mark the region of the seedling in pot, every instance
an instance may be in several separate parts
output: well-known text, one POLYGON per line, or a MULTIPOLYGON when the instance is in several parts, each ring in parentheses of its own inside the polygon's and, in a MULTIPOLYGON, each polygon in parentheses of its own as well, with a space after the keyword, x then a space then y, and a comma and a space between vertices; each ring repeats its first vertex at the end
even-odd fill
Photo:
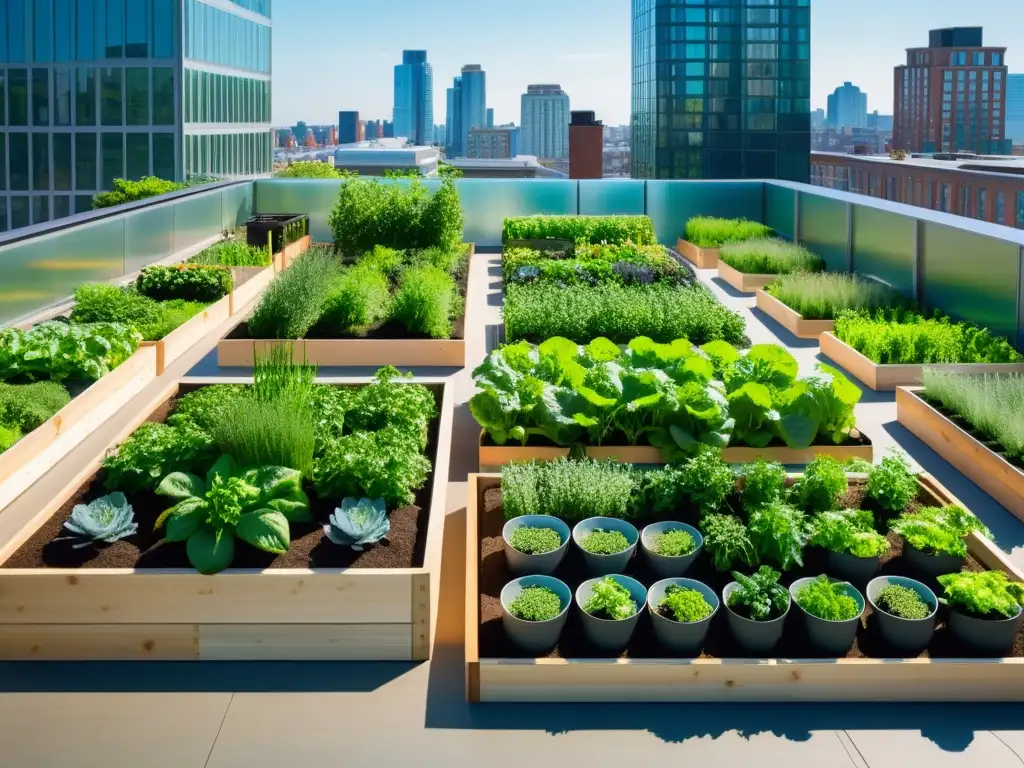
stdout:
POLYGON ((629 548, 630 544, 624 534, 618 531, 606 531, 599 529, 595 529, 580 540, 580 545, 586 552, 599 555, 613 555, 624 551, 629 548))
POLYGON ((555 551, 562 546, 562 538, 556 530, 550 528, 523 526, 516 529, 509 538, 509 543, 515 550, 528 555, 539 555, 555 551))
POLYGON ((508 607, 511 614, 521 620, 534 622, 551 620, 558 616, 562 610, 561 600, 557 594, 549 588, 540 586, 526 586, 510 603, 508 607))
POLYGON ((714 609, 699 591, 671 584, 667 589, 665 598, 659 603, 658 608, 661 615, 683 623, 691 623, 701 621, 713 613, 714 609))
POLYGON ((872 467, 868 472, 867 495, 881 507, 891 513, 898 514, 914 499, 918 491, 917 481, 904 454, 898 451, 895 451, 883 458, 880 464, 872 467))
POLYGON ((583 606, 583 611, 596 618, 615 621, 629 619, 637 613, 638 608, 628 589, 609 576, 602 579, 593 585, 592 593, 583 606))
POLYGON ((696 547, 696 543, 691 535, 684 530, 677 529, 658 534, 653 543, 656 554, 666 557, 681 557, 691 553, 696 547))
POLYGON ((821 575, 797 591, 795 596, 797 604, 810 615, 826 621, 841 622, 856 618, 863 609, 848 592, 848 585, 844 582, 834 582, 826 575, 821 575))
POLYGON ((891 584, 879 592, 875 600, 876 604, 884 611, 899 618, 910 620, 918 620, 927 618, 933 612, 933 608, 926 603, 914 589, 896 584, 891 584))

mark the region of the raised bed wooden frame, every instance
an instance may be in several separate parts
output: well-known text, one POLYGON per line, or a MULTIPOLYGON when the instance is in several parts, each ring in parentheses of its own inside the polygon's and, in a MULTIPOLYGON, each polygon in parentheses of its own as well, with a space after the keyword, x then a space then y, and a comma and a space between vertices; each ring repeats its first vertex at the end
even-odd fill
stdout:
POLYGON ((801 314, 797 312, 763 290, 756 290, 756 307, 781 325, 799 339, 818 339, 822 333, 834 331, 834 320, 812 320, 804 319, 801 314))
MULTIPOLYGON (((465 313, 456 325, 456 334, 463 338, 445 339, 328 339, 284 340, 222 339, 217 346, 218 367, 253 367, 256 353, 264 354, 275 346, 290 345, 295 360, 321 366, 340 367, 370 366, 423 367, 464 367, 466 363, 466 332, 472 325, 471 308, 474 304, 473 293, 478 282, 483 279, 472 267, 475 246, 469 243, 470 249, 465 308, 465 313)), ((246 319, 240 315, 237 326, 246 319)))
MULTIPOLYGON (((684 659, 680 658, 640 659, 480 658, 479 651, 479 522, 485 490, 500 486, 500 475, 470 475, 468 485, 465 626, 465 673, 467 700, 471 702, 770 702, 934 701, 955 702, 1024 700, 1024 658, 988 659, 684 659)), ((970 553, 987 568, 1003 570, 1014 579, 1024 581, 1024 575, 988 540, 973 533, 966 539, 970 553)), ((933 477, 921 475, 921 489, 939 504, 959 503, 933 477)))
POLYGON ((771 274, 750 274, 741 272, 719 259, 718 264, 718 277, 740 292, 745 293, 755 293, 776 279, 779 275, 771 274))
MULTIPOLYGON (((210 577, 185 569, 0 569, 0 660, 423 660, 429 658, 437 601, 453 413, 452 384, 444 379, 420 379, 441 395, 434 479, 423 567, 399 569, 232 569, 210 577)), ((106 450, 62 484, 60 478, 44 476, 39 482, 50 482, 59 489, 45 507, 0 516, 0 562, 10 556, 98 469, 106 450)), ((140 409, 109 446, 117 446, 183 385, 224 384, 224 379, 188 378, 164 386, 140 409)), ((319 384, 369 384, 370 378, 321 378, 319 384)))
POLYGON ((682 238, 677 238, 676 251, 689 262, 698 268, 703 269, 713 269, 717 267, 719 263, 719 248, 702 248, 682 238))
POLYGON ((1019 519, 1024 521, 1024 472, 960 427, 918 395, 922 388, 898 387, 896 391, 897 421, 1019 519))

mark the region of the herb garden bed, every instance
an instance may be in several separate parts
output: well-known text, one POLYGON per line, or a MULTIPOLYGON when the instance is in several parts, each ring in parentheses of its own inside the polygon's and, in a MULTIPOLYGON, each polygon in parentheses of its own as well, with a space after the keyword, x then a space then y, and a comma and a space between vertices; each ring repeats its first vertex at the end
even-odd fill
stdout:
MULTIPOLYGON (((3 519, 0 573, 0 659, 79 659, 184 660, 266 659, 420 660, 428 658, 435 611, 451 436, 451 383, 428 383, 439 411, 429 430, 427 453, 432 468, 413 505, 393 508, 387 540, 359 551, 326 542, 323 525, 327 514, 341 499, 312 497, 313 523, 292 523, 291 545, 279 556, 240 543, 234 566, 212 576, 191 569, 183 545, 160 540, 162 534, 152 532, 154 518, 171 500, 146 492, 131 494, 140 532, 107 546, 76 550, 67 541, 54 541, 75 504, 96 497, 106 450, 62 486, 42 509, 25 509, 3 519)), ((110 445, 113 450, 145 421, 163 421, 178 396, 222 381, 188 378, 163 389, 110 445)), ((371 380, 326 380, 317 384, 367 385, 371 380)))
MULTIPOLYGON (((725 627, 725 615, 713 615, 709 632, 701 647, 687 657, 667 655, 654 636, 650 616, 642 616, 623 653, 616 655, 598 650, 585 638, 578 606, 570 607, 570 617, 553 652, 539 658, 514 646, 503 633, 500 591, 511 578, 502 543, 503 514, 500 475, 471 475, 468 488, 466 590, 466 683, 468 701, 540 702, 824 701, 1019 701, 1024 699, 1024 636, 1019 629, 1010 658, 980 658, 966 655, 941 622, 926 650, 914 658, 892 651, 879 634, 878 619, 869 613, 866 626, 858 621, 856 640, 844 657, 828 656, 813 648, 801 634, 794 602, 781 643, 766 657, 740 650, 725 627)), ((988 539, 972 531, 966 538, 969 571, 999 570, 1018 582, 1023 576, 988 539)), ((918 476, 917 504, 939 506, 957 503, 930 475, 918 476)), ((554 573, 573 588, 585 577, 578 551, 571 552, 554 573)), ((710 584, 717 592, 730 578, 697 559, 691 577, 710 584)), ((893 548, 881 573, 899 571, 902 552, 898 535, 889 534, 893 548)), ((627 569, 645 585, 657 580, 640 561, 627 569)), ((855 476, 850 476, 851 488, 843 502, 853 506, 859 503, 855 476)), ((800 571, 815 572, 811 563, 800 571)))
POLYGON ((745 293, 753 293, 762 289, 768 284, 777 278, 776 274, 750 274, 744 273, 730 266, 723 261, 717 263, 718 276, 738 291, 745 293))
POLYGON ((702 269, 713 269, 719 266, 719 248, 702 248, 682 238, 678 238, 676 245, 676 251, 685 259, 696 267, 702 269))
POLYGON ((756 307, 774 320, 795 336, 802 339, 816 339, 823 333, 831 332, 834 327, 834 320, 812 320, 804 319, 802 315, 763 290, 756 290, 756 307))

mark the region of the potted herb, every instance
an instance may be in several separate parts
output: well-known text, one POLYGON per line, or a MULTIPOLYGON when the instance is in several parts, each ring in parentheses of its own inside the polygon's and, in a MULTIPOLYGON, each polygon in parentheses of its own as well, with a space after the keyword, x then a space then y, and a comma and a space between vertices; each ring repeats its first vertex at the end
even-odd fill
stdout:
POLYGON ((966 560, 967 549, 964 537, 974 530, 987 536, 991 535, 985 525, 971 513, 955 505, 950 505, 942 508, 931 507, 923 508, 912 514, 904 514, 892 521, 890 529, 904 538, 903 555, 911 566, 923 575, 934 578, 940 575, 960 572, 966 560))
POLYGON ((861 585, 865 584, 875 576, 881 564, 881 557, 889 551, 890 546, 888 540, 874 529, 873 513, 865 510, 839 510, 818 513, 812 520, 810 544, 827 550, 826 570, 829 574, 861 585))
POLYGON ((580 609, 584 632, 592 644, 601 649, 611 651, 621 651, 628 642, 637 624, 639 613, 647 598, 647 590, 641 583, 629 577, 616 574, 584 581, 577 590, 575 598, 580 609))
POLYGON ((682 523, 667 521, 648 525, 642 530, 640 538, 644 554, 653 571, 663 577, 675 577, 682 576, 695 560, 703 548, 703 537, 696 528, 682 523))
POLYGON ((511 572, 516 575, 533 574, 544 574, 549 575, 555 571, 567 552, 570 535, 570 529, 564 522, 555 517, 546 515, 526 515, 509 520, 504 526, 502 534, 506 559, 511 572))
POLYGON ((1024 584, 1009 581, 1002 571, 962 572, 938 576, 938 581, 944 590, 943 602, 950 607, 949 629, 958 640, 979 651, 999 653, 1005 652, 1012 647, 1020 624, 1024 599, 1024 584))
POLYGON ((844 656, 854 641, 860 618, 864 611, 865 601, 860 592, 849 582, 831 580, 826 574, 820 576, 797 579, 790 587, 790 593, 802 616, 811 642, 821 650, 840 656, 844 656))
POLYGON ((791 602, 789 592, 779 584, 780 573, 767 566, 761 566, 757 572, 750 576, 734 571, 732 575, 735 581, 729 583, 723 590, 723 600, 728 610, 726 614, 732 635, 746 650, 756 653, 767 652, 777 644, 783 633, 785 618, 789 611, 791 602))
POLYGON ((537 653, 546 652, 555 646, 565 625, 572 598, 571 590, 564 582, 547 575, 531 575, 517 578, 508 583, 501 591, 502 621, 505 633, 512 642, 528 652, 537 653))
POLYGON ((938 601, 932 590, 919 581, 900 576, 881 576, 871 580, 867 585, 866 594, 885 640, 894 647, 906 651, 920 651, 928 645, 934 632, 938 601))
POLYGON ((582 552, 587 571, 595 575, 603 575, 620 572, 625 569, 635 551, 639 536, 636 528, 628 522, 620 519, 596 517, 584 520, 577 524, 572 531, 573 540, 582 552))
POLYGON ((693 653, 701 647, 712 619, 719 609, 720 601, 712 589, 699 581, 682 578, 669 578, 654 583, 648 592, 647 603, 655 635, 666 648, 678 653, 693 653))

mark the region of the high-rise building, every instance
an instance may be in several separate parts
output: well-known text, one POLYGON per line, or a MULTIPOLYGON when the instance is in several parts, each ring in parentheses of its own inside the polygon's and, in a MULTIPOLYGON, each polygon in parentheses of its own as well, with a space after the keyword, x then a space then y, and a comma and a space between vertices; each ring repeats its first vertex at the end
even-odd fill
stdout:
POLYGON ((826 111, 820 108, 819 109, 813 110, 811 114, 811 124, 812 130, 824 129, 827 124, 826 111))
POLYGON ((462 78, 458 76, 453 79, 453 86, 446 91, 446 104, 447 108, 446 119, 446 154, 450 157, 459 157, 464 155, 464 138, 460 133, 462 109, 461 90, 462 78))
POLYGON ((494 108, 487 108, 486 113, 486 128, 490 129, 495 127, 494 122, 494 108))
POLYGON ((810 170, 810 3, 805 0, 778 0, 769 7, 761 0, 734 0, 696 5, 686 0, 632 0, 632 175, 637 178, 774 178, 808 182, 810 170))
POLYGON ((1006 137, 1012 145, 1017 146, 1024 145, 1024 74, 1009 74, 1007 78, 1006 97, 1006 137))
POLYGON ((196 0, 152 0, 148 2, 95 2, 91 0, 0 0, 0 119, 0 221, 0 231, 59 218, 91 209, 94 194, 111 188, 114 177, 137 179, 147 174, 180 181, 191 175, 234 177, 268 174, 271 170, 273 133, 270 123, 270 0, 206 4, 196 0))
POLYGON ((480 65, 463 65, 459 90, 460 109, 457 129, 460 154, 465 154, 468 150, 469 133, 473 128, 485 128, 487 124, 486 103, 486 76, 480 65))
POLYGON ((359 141, 360 125, 359 111, 339 111, 338 133, 339 143, 344 144, 354 143, 359 141))
POLYGON ((393 116, 395 136, 407 138, 413 145, 428 145, 432 143, 433 125, 433 98, 432 67, 427 61, 427 52, 420 50, 412 51, 403 51, 403 63, 394 67, 394 107, 393 116))
POLYGON ((569 131, 570 111, 569 96, 556 84, 528 85, 526 93, 521 96, 521 109, 522 153, 545 159, 564 159, 569 157, 569 131))
POLYGON ((484 159, 513 158, 519 155, 520 132, 518 128, 475 128, 470 130, 468 142, 467 157, 473 159, 484 159))
POLYGON ((594 111, 572 111, 569 129, 569 176, 573 179, 599 179, 603 177, 603 147, 604 131, 603 122, 596 120, 594 111))
POLYGON ((849 128, 867 128, 867 94, 862 92, 860 88, 847 81, 828 96, 827 120, 829 127, 838 130, 849 128))
POLYGON ((1005 132, 1007 95, 1006 48, 984 47, 982 29, 961 27, 930 31, 929 47, 907 49, 907 62, 894 69, 894 113, 893 144, 894 148, 917 152, 941 152, 970 151, 985 154, 1010 154, 1010 143, 1005 132))
POLYGON ((381 136, 383 138, 394 138, 395 136, 394 124, 393 121, 384 120, 382 121, 381 136))

